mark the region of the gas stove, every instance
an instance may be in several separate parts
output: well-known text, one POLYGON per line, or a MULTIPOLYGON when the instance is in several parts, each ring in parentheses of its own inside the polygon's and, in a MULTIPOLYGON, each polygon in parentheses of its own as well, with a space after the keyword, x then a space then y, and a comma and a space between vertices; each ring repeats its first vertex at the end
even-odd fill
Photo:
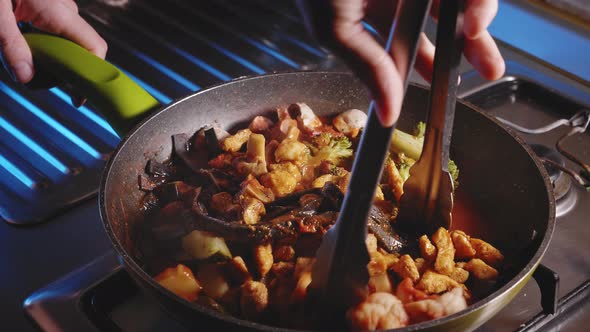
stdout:
MULTIPOLYGON (((19 331, 35 325, 45 330, 116 331, 185 330, 149 298, 141 292, 122 268, 101 228, 95 197, 101 170, 110 153, 120 140, 107 122, 90 106, 74 109, 63 90, 32 91, 11 83, 5 74, 0 76, 0 128, 3 138, 0 144, 0 217, 8 223, 0 223, 1 264, 10 268, 0 276, 1 308, 11 318, 8 323, 19 331), (22 319, 20 300, 30 321, 22 319)), ((557 224, 550 246, 534 277, 538 284, 531 280, 512 303, 477 331, 585 330, 590 320, 590 248, 590 228, 585 224, 590 214, 590 194, 583 186, 590 184, 590 175, 584 172, 583 164, 590 164, 590 135, 584 128, 590 107, 590 65, 578 72, 571 70, 572 62, 560 63, 558 57, 537 47, 533 40, 518 40, 513 33, 507 33, 504 24, 520 10, 534 18, 529 22, 549 22, 547 27, 534 26, 544 32, 567 33, 585 41, 586 52, 590 47, 590 32, 577 26, 555 26, 553 15, 542 16, 539 7, 525 7, 501 0, 499 16, 491 31, 500 41, 502 53, 507 60, 507 76, 496 82, 484 82, 467 64, 463 64, 460 97, 497 117, 524 138, 545 161, 554 183, 557 201, 557 224)), ((246 1, 130 0, 79 1, 80 12, 109 43, 109 59, 164 104, 209 85, 243 76, 290 70, 345 70, 343 63, 309 39, 291 1, 250 0, 246 1)), ((424 82, 414 75, 414 81, 424 82)))

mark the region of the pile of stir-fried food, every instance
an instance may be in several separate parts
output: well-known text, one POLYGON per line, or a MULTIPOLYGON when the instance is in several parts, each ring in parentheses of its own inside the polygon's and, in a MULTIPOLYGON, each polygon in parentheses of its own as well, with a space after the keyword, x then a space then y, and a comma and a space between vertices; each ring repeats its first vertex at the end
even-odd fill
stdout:
MULTIPOLYGON (((300 328, 314 328, 305 311, 306 290, 311 280, 311 268, 323 234, 334 224, 348 183, 354 150, 367 117, 360 110, 350 110, 329 118, 319 118, 306 104, 300 103, 277 109, 276 114, 255 117, 247 127, 231 134, 213 126, 199 129, 193 136, 173 135, 174 152, 170 160, 164 163, 150 161, 140 179, 140 188, 146 192, 144 200, 146 220, 140 227, 137 237, 147 269, 163 287, 183 298, 238 317, 272 325, 300 328)), ((403 183, 408 176, 408 170, 420 154, 423 125, 412 135, 396 131, 368 223, 369 233, 366 241, 371 260, 368 266, 370 296, 347 311, 347 323, 354 330, 389 329, 442 317, 462 310, 474 299, 470 287, 479 283, 492 284, 497 280, 503 259, 501 252, 481 239, 473 238, 459 230, 449 231, 443 228, 414 240, 413 251, 404 252, 404 241, 395 231, 396 205, 403 192, 403 183)), ((453 163, 451 170, 456 181, 458 172, 453 163)))

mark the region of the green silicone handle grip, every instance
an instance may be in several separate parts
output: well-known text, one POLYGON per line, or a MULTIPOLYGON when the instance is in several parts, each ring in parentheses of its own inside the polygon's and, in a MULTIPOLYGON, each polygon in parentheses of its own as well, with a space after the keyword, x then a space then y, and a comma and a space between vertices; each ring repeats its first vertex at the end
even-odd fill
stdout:
POLYGON ((101 59, 75 43, 59 37, 37 33, 26 33, 24 36, 31 49, 36 66, 42 66, 45 71, 50 73, 60 81, 70 84, 75 91, 88 99, 89 103, 96 107, 103 114, 118 133, 124 134, 140 119, 141 115, 159 106, 158 101, 113 65, 101 59))

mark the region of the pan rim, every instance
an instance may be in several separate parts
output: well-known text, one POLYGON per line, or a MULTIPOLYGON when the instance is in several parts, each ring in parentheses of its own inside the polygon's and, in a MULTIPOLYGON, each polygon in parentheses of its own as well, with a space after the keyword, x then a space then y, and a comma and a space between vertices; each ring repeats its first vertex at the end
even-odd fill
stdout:
MULTIPOLYGON (((302 332, 307 330, 300 330, 277 327, 238 318, 228 314, 222 314, 212 309, 189 302, 175 295, 157 283, 127 252, 113 231, 108 220, 105 191, 109 180, 110 171, 118 157, 132 136, 151 120, 169 109, 190 98, 222 86, 273 76, 306 75, 340 75, 356 79, 351 72, 325 71, 313 71, 285 71, 252 76, 245 76, 217 84, 180 98, 167 105, 163 105, 144 118, 127 133, 113 152, 102 172, 98 196, 99 204, 99 210, 103 226, 111 241, 112 246, 120 257, 123 267, 131 270, 139 276, 162 295, 184 306, 213 318, 231 323, 238 327, 244 327, 264 331, 302 332)), ((514 131, 507 127, 478 107, 468 102, 458 99, 457 102, 478 113, 494 123, 502 130, 512 137, 525 151, 534 163, 544 182, 548 201, 548 219, 547 228, 544 236, 529 262, 513 277, 504 285, 497 290, 457 313, 440 318, 408 326, 394 331, 414 331, 428 328, 447 323, 503 300, 502 295, 509 293, 530 277, 540 262, 546 251, 553 234, 556 220, 555 202, 552 187, 549 176, 541 162, 528 145, 514 131)), ((422 84, 410 83, 410 85, 423 89, 430 89, 422 84)))

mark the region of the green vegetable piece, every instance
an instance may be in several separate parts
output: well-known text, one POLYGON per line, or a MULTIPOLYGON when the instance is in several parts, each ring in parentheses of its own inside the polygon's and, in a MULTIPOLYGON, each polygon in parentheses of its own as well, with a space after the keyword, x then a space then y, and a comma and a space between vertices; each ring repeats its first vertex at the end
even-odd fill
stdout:
POLYGON ((425 122, 419 121, 414 131, 414 136, 418 138, 423 138, 425 134, 426 126, 425 122))
POLYGON ((313 165, 319 165, 324 160, 330 161, 335 165, 339 165, 339 162, 343 159, 353 156, 352 143, 347 136, 333 137, 329 134, 322 134, 314 141, 315 145, 309 146, 313 156, 309 163, 313 165))
POLYGON ((453 160, 449 160, 448 166, 448 170, 453 180, 454 187, 455 191, 458 187, 459 185, 458 179, 459 175, 459 170, 457 166, 453 160))
POLYGON ((197 230, 195 230, 182 238, 182 248, 193 258, 199 260, 210 258, 214 256, 219 256, 225 259, 231 259, 232 257, 229 249, 226 244, 224 239, 220 237, 217 237, 209 233, 197 230))

